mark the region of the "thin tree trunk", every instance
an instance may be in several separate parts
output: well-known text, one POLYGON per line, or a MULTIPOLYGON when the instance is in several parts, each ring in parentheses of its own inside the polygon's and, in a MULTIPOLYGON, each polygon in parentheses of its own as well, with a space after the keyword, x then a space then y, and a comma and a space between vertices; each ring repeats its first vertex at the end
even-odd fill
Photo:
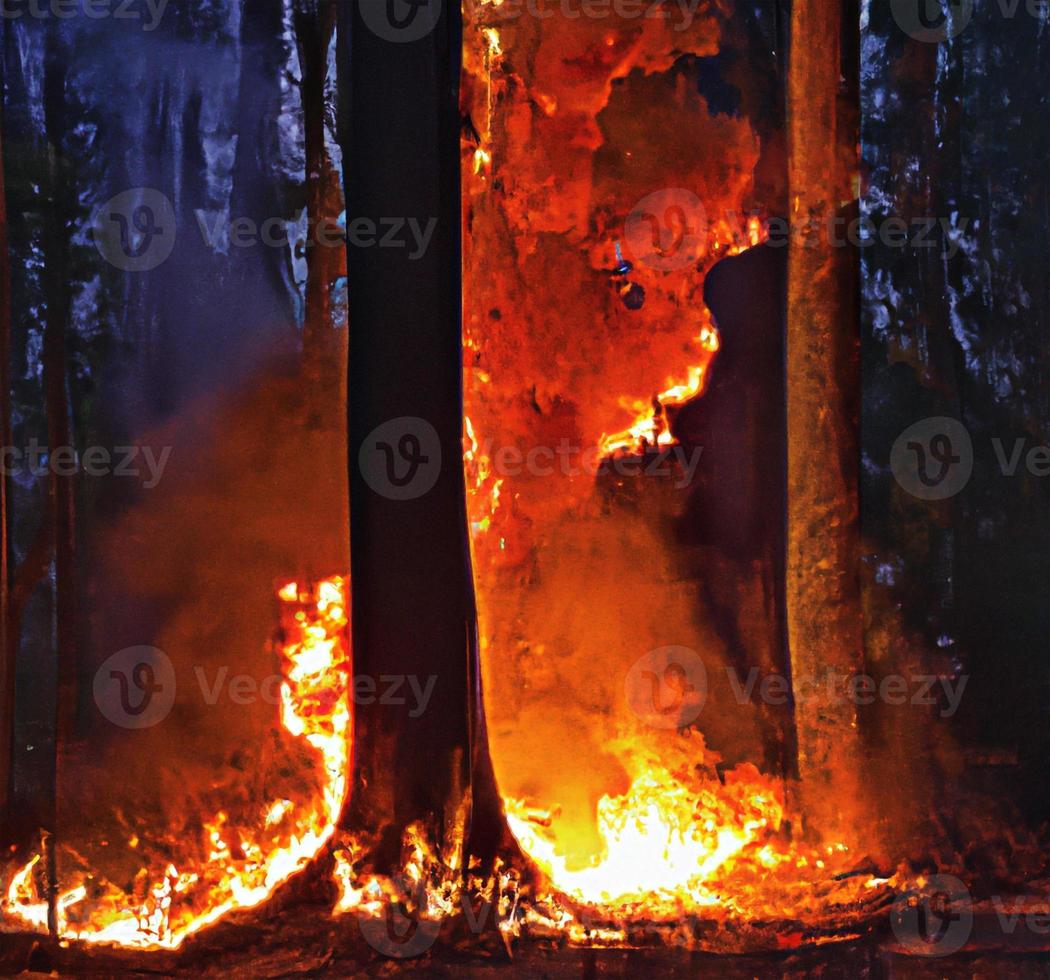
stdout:
MULTIPOLYGON (((234 164, 230 211, 231 218, 249 217, 260 227, 266 220, 284 216, 283 190, 274 178, 272 167, 279 150, 278 127, 282 107, 280 83, 287 66, 288 48, 284 35, 284 0, 242 0, 240 39, 240 74, 237 104, 237 144, 234 164)), ((231 256, 234 286, 257 308, 259 317, 276 307, 292 326, 298 322, 298 305, 292 299, 294 286, 291 255, 283 249, 266 248, 261 258, 277 299, 259 296, 259 257, 253 255, 231 256)))
MULTIPOLYGON (((17 638, 13 632, 10 604, 10 545, 8 521, 8 475, 0 471, 0 686, 0 825, 5 824, 11 797, 13 769, 15 692, 17 638)), ((0 439, 4 448, 12 444, 10 355, 11 349, 11 280, 3 145, 0 141, 0 439)))
POLYGON ((325 136, 326 106, 325 92, 328 73, 328 51, 336 26, 337 6, 328 0, 296 0, 294 23, 301 74, 300 84, 305 136, 305 178, 308 226, 306 244, 307 278, 303 341, 304 355, 311 364, 324 348, 326 336, 331 328, 330 288, 342 261, 342 250, 330 243, 331 234, 318 235, 319 222, 334 220, 332 198, 338 195, 338 181, 327 152, 325 136))
MULTIPOLYGON (((66 53, 62 49, 57 22, 49 23, 44 75, 44 103, 48 166, 48 207, 45 222, 45 253, 46 315, 43 346, 43 363, 49 451, 73 445, 68 384, 66 336, 70 305, 69 301, 66 216, 69 212, 68 172, 60 150, 65 130, 66 53)), ((57 677, 54 798, 51 802, 51 825, 44 829, 49 832, 49 927, 53 933, 57 927, 54 904, 57 887, 57 873, 53 856, 59 809, 60 760, 74 730, 77 706, 74 483, 71 476, 58 476, 52 466, 50 476, 50 518, 53 529, 57 677)))
POLYGON ((813 215, 820 223, 810 242, 792 248, 789 263, 787 359, 788 423, 788 515, 787 586, 788 634, 793 681, 806 687, 806 696, 797 698, 796 717, 800 774, 807 815, 829 833, 849 826, 856 814, 861 777, 861 756, 855 708, 845 696, 827 696, 827 685, 813 684, 832 673, 843 678, 859 672, 863 664, 863 635, 859 579, 858 313, 852 287, 856 254, 852 249, 831 246, 826 220, 851 198, 851 165, 858 139, 851 116, 840 104, 841 43, 843 35, 843 0, 796 0, 793 10, 788 99, 790 152, 789 183, 794 222, 805 223, 813 215))

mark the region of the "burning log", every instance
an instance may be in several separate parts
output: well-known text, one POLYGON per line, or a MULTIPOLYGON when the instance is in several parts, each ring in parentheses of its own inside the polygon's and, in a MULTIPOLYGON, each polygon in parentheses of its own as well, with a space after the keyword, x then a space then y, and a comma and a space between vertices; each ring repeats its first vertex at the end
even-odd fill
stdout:
MULTIPOLYGON (((857 312, 850 284, 856 255, 819 236, 842 201, 848 200, 858 137, 840 104, 841 42, 844 20, 842 0, 805 0, 794 5, 788 95, 792 221, 821 231, 792 249, 789 261, 787 350, 788 457, 787 620, 792 673, 795 679, 855 673, 864 655, 859 584, 858 446, 859 386, 857 312)), ((800 701, 796 713, 799 767, 808 814, 826 830, 836 830, 843 823, 843 803, 857 799, 861 757, 855 710, 847 699, 827 697, 800 701)))

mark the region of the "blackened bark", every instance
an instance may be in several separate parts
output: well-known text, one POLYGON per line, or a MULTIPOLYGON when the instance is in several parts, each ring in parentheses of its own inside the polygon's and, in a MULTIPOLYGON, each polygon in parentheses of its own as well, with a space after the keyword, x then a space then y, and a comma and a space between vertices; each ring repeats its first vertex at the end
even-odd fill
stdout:
POLYGON ((443 4, 434 29, 414 42, 387 41, 367 25, 361 10, 370 3, 370 19, 385 6, 370 0, 355 0, 339 7, 340 130, 348 195, 350 328, 349 413, 354 672, 358 678, 413 677, 422 685, 434 678, 433 694, 422 713, 408 704, 358 703, 354 723, 354 770, 344 827, 378 833, 380 840, 372 862, 378 870, 394 870, 403 829, 419 821, 433 845, 447 855, 466 819, 468 840, 498 838, 498 809, 486 757, 472 755, 472 735, 482 738, 473 587, 469 562, 462 453, 461 248, 458 93, 461 51, 461 14, 457 4, 443 4), (408 248, 377 247, 379 239, 354 233, 396 217, 436 223, 429 247, 413 259, 408 248), (404 494, 390 490, 386 453, 397 480, 409 476, 415 437, 426 457, 404 494), (386 432, 375 429, 397 419, 386 432))

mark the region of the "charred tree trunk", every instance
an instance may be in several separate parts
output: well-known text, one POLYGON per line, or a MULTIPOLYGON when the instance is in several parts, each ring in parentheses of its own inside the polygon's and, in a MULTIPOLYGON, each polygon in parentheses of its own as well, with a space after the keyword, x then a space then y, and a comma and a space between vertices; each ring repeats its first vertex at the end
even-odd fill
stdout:
POLYGON ((324 348, 326 335, 331 331, 330 283, 341 273, 342 249, 335 247, 331 240, 334 227, 318 231, 322 221, 331 224, 339 210, 332 205, 339 197, 338 177, 332 167, 326 147, 326 84, 328 76, 328 52, 335 28, 337 9, 332 0, 296 0, 294 22, 301 75, 300 85, 305 139, 305 179, 307 210, 307 232, 306 247, 307 277, 303 340, 304 355, 311 363, 324 348))
POLYGON ((863 666, 863 633, 859 577, 859 410, 858 311, 854 292, 856 251, 833 246, 827 223, 851 197, 858 133, 840 92, 844 23, 854 32, 858 24, 843 15, 851 0, 796 0, 793 10, 788 102, 790 152, 789 182, 794 222, 812 228, 807 240, 792 248, 789 263, 787 350, 788 459, 787 617, 792 674, 796 684, 808 684, 807 696, 797 698, 796 717, 800 777, 806 810, 816 825, 831 831, 846 825, 857 802, 861 768, 856 712, 843 694, 826 696, 827 684, 816 688, 813 679, 856 674, 863 666))
POLYGON ((345 826, 378 835, 373 864, 379 870, 395 870, 403 829, 418 822, 435 849, 448 859, 467 821, 467 837, 498 836, 498 808, 486 761, 474 762, 471 737, 481 735, 475 611, 469 557, 462 459, 461 240, 458 88, 461 52, 461 16, 458 4, 434 4, 416 9, 416 18, 438 17, 418 40, 389 40, 399 28, 375 23, 386 5, 367 0, 340 5, 341 137, 348 197, 350 326, 349 413, 354 672, 359 682, 378 685, 375 698, 358 698, 354 726, 354 769, 345 826), (428 248, 378 247, 385 230, 397 216, 434 228, 428 248), (434 688, 424 711, 380 697, 383 677, 408 678, 434 688))

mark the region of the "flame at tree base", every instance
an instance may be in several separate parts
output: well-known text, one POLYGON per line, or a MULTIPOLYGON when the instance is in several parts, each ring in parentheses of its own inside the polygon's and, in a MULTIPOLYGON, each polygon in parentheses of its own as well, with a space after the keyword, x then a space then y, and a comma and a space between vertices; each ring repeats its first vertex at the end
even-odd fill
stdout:
POLYGON ((633 777, 626 793, 601 797, 595 816, 602 851, 587 864, 572 863, 559 845, 558 814, 535 809, 518 800, 505 800, 508 822, 519 844, 540 871, 544 884, 523 921, 546 930, 555 930, 578 942, 618 945, 635 943, 640 932, 660 936, 659 941, 700 947, 695 934, 706 932, 714 924, 793 924, 786 937, 772 940, 777 947, 821 940, 822 930, 850 939, 849 925, 857 926, 889 900, 891 880, 857 868, 861 864, 844 843, 816 845, 795 839, 781 784, 745 763, 718 776, 685 763, 670 767, 647 755, 628 755, 633 777))
MULTIPOLYGON (((333 576, 311 589, 290 582, 279 591, 286 617, 280 692, 280 723, 287 735, 305 741, 319 757, 321 778, 320 793, 300 803, 278 798, 259 813, 255 832, 230 826, 228 814, 222 811, 204 825, 209 854, 204 862, 169 863, 155 878, 143 867, 128 890, 87 872, 73 887, 62 885, 55 905, 60 939, 141 948, 178 948, 186 938, 232 911, 259 906, 283 882, 306 866, 331 838, 346 794, 350 727, 349 661, 345 640, 348 602, 347 579, 333 576)), ((48 923, 47 874, 41 855, 37 855, 12 875, 2 907, 5 929, 45 931, 48 923)), ((129 844, 134 850, 140 843, 136 837, 129 844)))

